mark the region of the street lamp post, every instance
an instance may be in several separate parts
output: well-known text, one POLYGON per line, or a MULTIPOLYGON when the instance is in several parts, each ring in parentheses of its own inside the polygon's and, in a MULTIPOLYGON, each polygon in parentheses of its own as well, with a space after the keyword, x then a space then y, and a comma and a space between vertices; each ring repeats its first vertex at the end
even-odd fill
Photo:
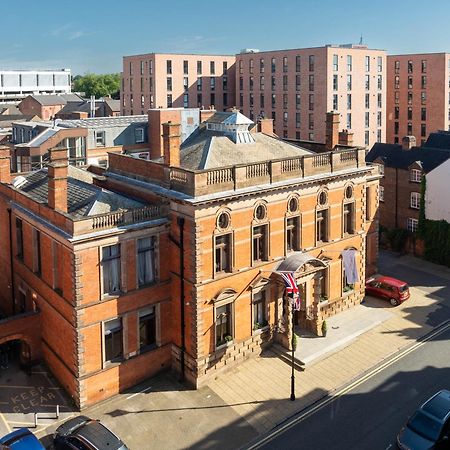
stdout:
POLYGON ((295 401, 295 378, 294 367, 295 361, 294 356, 295 348, 294 344, 295 344, 294 320, 294 313, 295 297, 292 297, 291 301, 292 309, 292 327, 291 348, 292 352, 291 353, 291 392, 290 399, 291 401, 295 401))

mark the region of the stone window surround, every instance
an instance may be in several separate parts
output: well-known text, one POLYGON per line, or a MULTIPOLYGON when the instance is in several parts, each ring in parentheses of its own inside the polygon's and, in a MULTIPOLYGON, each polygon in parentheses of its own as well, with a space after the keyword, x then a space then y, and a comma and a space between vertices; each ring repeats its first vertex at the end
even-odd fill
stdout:
POLYGON ((213 313, 214 335, 214 346, 216 351, 227 346, 227 343, 217 346, 216 326, 217 326, 216 318, 217 312, 216 312, 219 307, 227 305, 230 305, 231 324, 230 326, 231 336, 234 341, 235 333, 235 302, 237 293, 230 289, 230 292, 234 292, 221 299, 221 294, 214 302, 213 313))
MULTIPOLYGON (((137 350, 136 355, 146 353, 157 348, 161 347, 162 343, 161 342, 161 321, 160 302, 155 304, 147 305, 141 308, 136 311, 136 346, 137 350), (154 309, 155 319, 155 346, 147 348, 141 350, 139 345, 140 341, 139 329, 140 319, 140 313, 145 311, 146 309, 151 307, 155 308, 154 309)), ((135 354, 130 353, 128 356, 129 357, 135 356, 135 354)))
POLYGON ((104 369, 121 363, 125 360, 125 356, 127 353, 127 343, 125 337, 128 331, 127 322, 124 318, 125 316, 118 315, 114 317, 109 318, 101 322, 102 349, 102 369, 104 369), (121 319, 122 347, 122 357, 120 361, 110 361, 105 359, 106 357, 105 329, 105 323, 112 321, 117 319, 121 319))
POLYGON ((270 313, 269 309, 270 291, 270 281, 267 279, 262 279, 256 286, 252 287, 251 294, 251 314, 252 334, 259 334, 263 330, 269 328, 269 313, 270 313), (264 292, 265 297, 264 300, 264 317, 267 324, 262 327, 258 329, 254 329, 255 322, 254 311, 255 299, 255 295, 261 293, 259 292, 264 292))

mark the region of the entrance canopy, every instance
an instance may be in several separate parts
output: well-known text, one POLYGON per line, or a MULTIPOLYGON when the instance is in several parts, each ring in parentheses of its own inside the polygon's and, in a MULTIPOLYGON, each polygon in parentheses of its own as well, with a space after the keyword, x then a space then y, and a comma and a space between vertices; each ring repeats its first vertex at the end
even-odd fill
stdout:
POLYGON ((294 252, 285 258, 285 260, 281 261, 275 269, 275 272, 296 272, 301 269, 305 270, 307 265, 317 268, 323 268, 327 267, 326 263, 323 261, 310 255, 309 253, 299 252, 294 252))

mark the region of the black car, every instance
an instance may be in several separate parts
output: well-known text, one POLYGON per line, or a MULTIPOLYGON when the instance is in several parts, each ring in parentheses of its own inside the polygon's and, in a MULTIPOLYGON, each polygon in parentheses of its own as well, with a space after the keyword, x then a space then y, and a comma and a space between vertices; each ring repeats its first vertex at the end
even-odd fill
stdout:
POLYGON ((67 421, 57 428, 54 437, 54 446, 56 450, 128 450, 125 444, 112 432, 98 421, 89 418, 85 416, 78 416, 67 421))
POLYGON ((406 425, 400 432, 397 438, 397 444, 400 449, 405 450, 426 450, 431 449, 442 450, 446 450, 450 449, 450 391, 446 390, 441 390, 424 403, 413 415, 408 421, 406 425))

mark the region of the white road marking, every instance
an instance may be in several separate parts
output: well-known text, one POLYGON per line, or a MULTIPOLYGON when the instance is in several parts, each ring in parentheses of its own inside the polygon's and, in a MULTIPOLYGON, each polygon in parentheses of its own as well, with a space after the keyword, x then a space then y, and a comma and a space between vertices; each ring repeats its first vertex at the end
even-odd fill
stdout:
POLYGON ((406 356, 417 349, 436 336, 443 333, 450 328, 450 320, 437 326, 435 330, 429 334, 426 338, 401 352, 366 374, 357 380, 328 397, 299 416, 294 418, 286 424, 275 430, 258 442, 245 449, 247 450, 255 450, 271 441, 277 436, 283 433, 312 415, 335 401, 341 396, 349 392, 406 356))
POLYGON ((150 386, 146 388, 141 391, 138 392, 131 395, 126 398, 126 400, 130 399, 136 396, 145 392, 146 392, 152 388, 151 386, 150 386))

